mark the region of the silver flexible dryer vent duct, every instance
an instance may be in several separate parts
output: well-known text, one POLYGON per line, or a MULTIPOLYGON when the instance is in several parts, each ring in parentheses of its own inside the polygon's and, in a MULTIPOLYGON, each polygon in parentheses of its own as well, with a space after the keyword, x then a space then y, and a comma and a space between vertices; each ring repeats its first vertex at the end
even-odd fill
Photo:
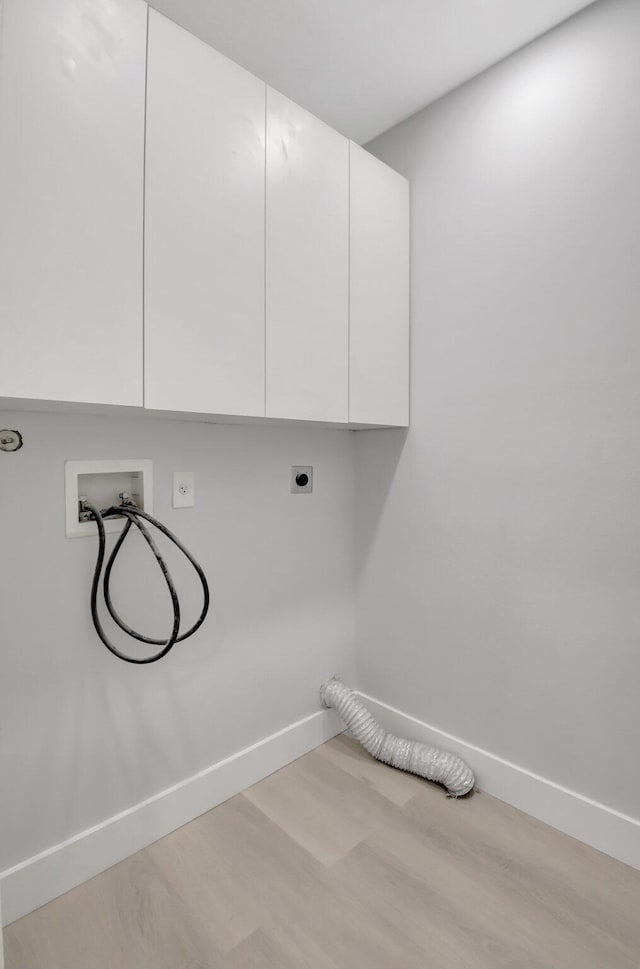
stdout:
POLYGON ((399 769, 413 773, 444 785, 450 797, 458 797, 466 794, 474 788, 475 779, 472 770, 458 757, 419 742, 402 739, 385 732, 355 694, 336 677, 323 684, 320 690, 321 699, 325 706, 334 708, 367 752, 380 761, 399 769))

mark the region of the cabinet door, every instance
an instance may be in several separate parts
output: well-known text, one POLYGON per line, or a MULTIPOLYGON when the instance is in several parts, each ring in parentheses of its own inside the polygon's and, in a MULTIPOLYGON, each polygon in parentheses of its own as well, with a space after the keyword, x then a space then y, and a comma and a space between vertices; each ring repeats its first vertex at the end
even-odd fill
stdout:
POLYGON ((0 61, 0 396, 135 405, 142 404, 142 263, 146 4, 137 0, 3 0, 0 61))
POLYGON ((180 411, 264 416, 264 192, 265 170, 265 84, 157 12, 149 10, 145 223, 145 406, 180 411))
POLYGON ((348 140, 275 91, 267 89, 267 216, 266 239, 267 265, 266 298, 266 394, 267 416, 325 421, 347 422, 348 416, 348 140))
POLYGON ((407 426, 409 419, 409 184, 407 180, 360 147, 351 143, 350 222, 350 422, 407 426))

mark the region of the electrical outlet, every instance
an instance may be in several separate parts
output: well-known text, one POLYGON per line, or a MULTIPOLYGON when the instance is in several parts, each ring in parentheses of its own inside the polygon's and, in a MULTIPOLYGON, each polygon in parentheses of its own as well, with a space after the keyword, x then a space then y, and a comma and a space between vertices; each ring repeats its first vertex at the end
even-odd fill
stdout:
POLYGON ((313 466, 292 466, 291 470, 290 489, 291 493, 312 493, 313 489, 313 466))
POLYGON ((194 472, 186 472, 176 471, 173 475, 173 508, 179 508, 192 507, 195 503, 195 493, 194 472))

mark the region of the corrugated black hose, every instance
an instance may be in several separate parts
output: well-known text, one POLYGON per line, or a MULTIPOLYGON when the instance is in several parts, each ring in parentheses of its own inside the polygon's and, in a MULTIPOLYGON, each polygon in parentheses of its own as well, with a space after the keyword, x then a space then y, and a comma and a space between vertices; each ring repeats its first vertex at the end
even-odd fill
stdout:
POLYGON ((126 500, 122 505, 100 510, 83 499, 81 506, 83 511, 88 512, 96 523, 98 536, 98 552, 91 590, 91 610, 93 622, 99 637, 108 650, 120 659, 133 664, 146 664, 155 662, 168 654, 175 644, 184 641, 194 634, 204 621, 209 608, 210 596, 207 580, 203 570, 191 554, 173 533, 159 521, 135 506, 133 502, 126 500), (173 625, 171 635, 167 640, 148 637, 138 632, 126 624, 117 613, 110 594, 110 577, 117 556, 134 524, 139 530, 153 552, 167 584, 173 607, 173 625), (150 532, 141 519, 158 528, 187 558, 199 577, 203 592, 203 607, 199 617, 189 630, 180 635, 180 606, 177 592, 168 568, 150 532), (143 658, 132 657, 120 651, 108 638, 101 623, 98 611, 98 593, 105 555, 106 545, 104 520, 122 516, 127 521, 108 559, 103 580, 103 594, 108 611, 115 622, 128 635, 141 642, 163 647, 155 653, 143 658))

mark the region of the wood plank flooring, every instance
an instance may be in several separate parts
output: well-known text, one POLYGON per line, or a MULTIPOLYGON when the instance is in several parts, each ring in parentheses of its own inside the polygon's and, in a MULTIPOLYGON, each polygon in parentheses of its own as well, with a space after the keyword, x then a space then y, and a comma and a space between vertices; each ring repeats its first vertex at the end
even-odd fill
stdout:
POLYGON ((640 969, 640 874, 483 793, 451 801, 441 788, 375 762, 343 734, 141 852, 5 929, 6 969, 470 969, 640 969))

